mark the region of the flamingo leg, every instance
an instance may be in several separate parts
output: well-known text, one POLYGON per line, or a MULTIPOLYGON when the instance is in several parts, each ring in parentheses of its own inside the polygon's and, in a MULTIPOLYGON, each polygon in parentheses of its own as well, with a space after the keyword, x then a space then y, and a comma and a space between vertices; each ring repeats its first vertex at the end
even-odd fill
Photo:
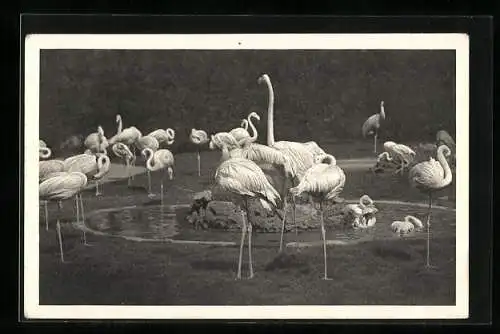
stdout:
POLYGON ((96 191, 95 196, 98 196, 102 194, 99 192, 99 181, 96 180, 95 182, 96 184, 96 191))
POLYGON ((76 211, 76 219, 77 223, 79 223, 79 219, 80 215, 79 210, 79 200, 78 193, 75 197, 76 211))
POLYGON ((163 203, 164 205, 163 200, 163 179, 161 182, 161 195, 160 193, 161 201, 161 206, 163 209, 163 203))
POLYGON ((327 261, 326 242, 326 231, 324 225, 323 203, 321 199, 320 204, 320 214, 321 230, 323 242, 324 258, 324 280, 330 280, 327 275, 327 261))
POLYGON ((377 151, 377 132, 375 132, 374 137, 374 152, 376 155, 377 151))
MULTIPOLYGON (((82 224, 85 225, 85 219, 83 201, 82 196, 81 194, 77 195, 80 197, 80 208, 82 220, 82 224)), ((87 243, 85 230, 82 230, 83 242, 85 246, 92 246, 92 244, 87 243)))
POLYGON ((48 201, 44 201, 45 213, 45 218, 46 230, 47 232, 49 228, 48 227, 48 201))
POLYGON ((131 181, 130 168, 129 161, 130 160, 126 159, 126 172, 128 180, 128 186, 131 186, 131 181))
POLYGON ((432 195, 430 192, 429 197, 429 203, 427 221, 427 245, 426 264, 426 268, 432 268, 435 266, 431 266, 430 263, 430 226, 432 203, 432 195))
POLYGON ((247 230, 246 225, 246 221, 245 212, 240 208, 242 216, 242 232, 240 246, 239 259, 237 275, 236 279, 241 279, 241 271, 242 261, 243 249, 246 231, 247 230))
POLYGON ((59 200, 58 205, 58 216, 56 225, 58 238, 60 253, 60 258, 62 263, 64 263, 64 256, 62 242, 62 238, 60 220, 60 215, 61 203, 59 200))
POLYGON ((151 173, 148 169, 147 173, 148 177, 148 186, 149 192, 148 196, 151 197, 153 196, 151 189, 151 173))
POLYGON ((286 214, 287 206, 287 197, 285 196, 283 197, 284 199, 283 215, 282 222, 282 226, 280 238, 280 245, 279 252, 282 252, 283 248, 283 240, 285 225, 286 214))
POLYGON ((254 277, 253 265, 252 256, 252 248, 251 244, 252 238, 252 224, 248 217, 249 217, 248 210, 248 205, 247 198, 245 198, 245 202, 246 216, 247 222, 248 242, 248 246, 249 266, 249 279, 250 279, 254 277))
POLYGON ((197 159, 198 173, 198 177, 202 176, 201 175, 201 159, 200 152, 198 149, 197 155, 197 159))

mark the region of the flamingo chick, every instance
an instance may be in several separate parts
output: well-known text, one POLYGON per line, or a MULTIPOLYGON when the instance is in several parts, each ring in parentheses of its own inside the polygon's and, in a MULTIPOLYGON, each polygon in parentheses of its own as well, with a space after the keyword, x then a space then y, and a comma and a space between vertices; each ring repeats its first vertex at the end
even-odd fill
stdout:
POLYGON ((446 145, 440 145, 437 150, 437 161, 431 157, 428 161, 421 162, 412 167, 409 173, 409 180, 411 185, 425 194, 428 195, 429 203, 427 221, 427 254, 426 267, 431 269, 430 260, 430 225, 432 205, 432 194, 437 191, 445 188, 451 184, 452 180, 452 173, 446 157, 451 156, 451 151, 446 145))
MULTIPOLYGON (((147 169, 151 172, 163 169, 168 175, 169 180, 173 180, 173 175, 174 157, 171 151, 167 149, 160 149, 155 152, 149 148, 144 148, 141 153, 142 153, 146 160, 146 165, 147 169)), ((163 176, 161 179, 161 202, 163 206, 163 176)), ((151 189, 151 183, 149 180, 149 196, 152 196, 151 189)))
POLYGON ((61 172, 59 174, 49 178, 41 183, 39 186, 39 198, 48 201, 58 201, 58 209, 57 230, 60 252, 60 258, 62 263, 64 263, 64 255, 62 243, 61 229, 59 215, 60 217, 61 201, 65 200, 77 195, 85 186, 87 182, 87 177, 82 172, 73 172, 69 173, 61 172))
POLYGON ((315 160, 315 165, 308 169, 298 186, 291 188, 290 191, 293 196, 297 196, 304 192, 309 194, 315 202, 319 202, 320 208, 320 213, 321 231, 323 240, 324 260, 324 279, 328 281, 327 270, 326 237, 326 233, 324 225, 324 219, 323 202, 329 200, 336 199, 343 190, 346 178, 344 171, 336 165, 336 160, 332 155, 327 154, 317 156, 315 160))
POLYGON ((215 183, 223 190, 229 192, 240 198, 234 200, 235 205, 239 208, 242 214, 242 231, 239 256, 238 270, 236 279, 241 279, 241 270, 243 249, 246 231, 248 234, 249 274, 249 278, 253 278, 254 274, 253 267, 251 249, 252 224, 248 219, 248 198, 257 198, 265 209, 272 212, 277 206, 280 199, 278 192, 273 188, 262 171, 255 162, 242 158, 230 158, 226 145, 223 148, 223 161, 216 170, 215 175, 215 183))

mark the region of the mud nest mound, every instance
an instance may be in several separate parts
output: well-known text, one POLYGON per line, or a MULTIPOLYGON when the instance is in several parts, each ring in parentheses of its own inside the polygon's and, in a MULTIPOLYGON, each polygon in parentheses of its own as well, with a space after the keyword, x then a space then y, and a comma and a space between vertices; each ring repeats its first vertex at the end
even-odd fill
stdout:
MULTIPOLYGON (((230 195, 224 194, 213 194, 213 198, 205 203, 206 209, 202 209, 198 211, 192 210, 186 218, 195 228, 202 229, 211 229, 231 231, 241 231, 242 223, 242 216, 241 212, 231 201, 230 195)), ((254 231, 267 232, 281 232, 282 222, 280 216, 266 211, 262 206, 258 200, 249 200, 248 205, 249 209, 248 218, 252 224, 254 231)), ((302 200, 296 202, 296 222, 298 230, 307 230, 318 229, 320 226, 320 212, 312 207, 308 202, 302 200)), ((346 224, 343 213, 344 205, 342 204, 330 203, 324 207, 324 214, 325 224, 342 226, 346 224)), ((285 231, 294 231, 295 227, 292 220, 292 206, 288 205, 285 222, 285 231)), ((200 203, 195 201, 192 207, 199 207, 200 203)), ((281 210, 279 214, 284 214, 281 210)))

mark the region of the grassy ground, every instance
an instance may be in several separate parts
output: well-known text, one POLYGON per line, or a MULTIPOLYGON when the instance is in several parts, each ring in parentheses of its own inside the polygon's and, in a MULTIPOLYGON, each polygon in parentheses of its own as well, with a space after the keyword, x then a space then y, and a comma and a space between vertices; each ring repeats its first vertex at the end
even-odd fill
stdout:
MULTIPOLYGON (((255 247, 253 253, 255 279, 235 281, 238 247, 222 247, 127 241, 123 239, 86 235, 93 247, 86 247, 80 243, 80 232, 65 223, 63 230, 67 264, 59 263, 57 240, 54 226, 57 215, 53 203, 50 207, 50 230, 45 232, 42 211, 40 217, 40 304, 210 305, 295 304, 366 304, 449 305, 455 302, 455 239, 454 224, 444 224, 436 214, 434 227, 441 223, 441 233, 436 233, 431 241, 431 259, 438 269, 430 271, 424 268, 425 242, 420 238, 389 240, 377 240, 351 246, 333 246, 328 248, 328 272, 333 281, 322 281, 323 265, 321 248, 287 249, 284 256, 278 256, 278 244, 274 247, 255 247)), ((343 198, 357 198, 366 193, 376 200, 389 199, 417 202, 425 201, 425 196, 410 188, 406 178, 388 174, 374 175, 370 172, 346 172, 347 180, 343 198)), ((193 191, 205 190, 221 154, 214 152, 202 152, 202 178, 197 178, 195 154, 176 154, 175 180, 167 185, 166 203, 189 203, 193 191)), ((146 174, 137 174, 133 182, 135 187, 126 188, 126 180, 109 178, 103 188, 103 196, 96 199, 91 188, 83 194, 87 212, 102 208, 136 205, 150 201, 145 188, 147 181, 146 174)), ((319 143, 339 159, 354 158, 370 156, 370 143, 330 145, 319 143)), ((454 185, 437 196, 450 196, 435 203, 454 208, 454 185)), ((59 216, 66 222, 75 218, 72 203, 66 202, 59 216)), ((158 193, 160 173, 153 173, 153 190, 158 193)), ((247 276, 247 254, 244 255, 243 277, 247 276)), ((288 233, 286 241, 293 241, 294 233, 288 233)), ((120 167, 114 167, 113 175, 120 174, 120 167)))

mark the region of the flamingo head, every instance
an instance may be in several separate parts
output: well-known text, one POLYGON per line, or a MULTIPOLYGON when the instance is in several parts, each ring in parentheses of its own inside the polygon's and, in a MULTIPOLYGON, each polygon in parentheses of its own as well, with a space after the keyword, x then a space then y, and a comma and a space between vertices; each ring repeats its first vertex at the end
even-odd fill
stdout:
POLYGON ((255 112, 251 112, 248 116, 248 119, 252 117, 258 120, 259 121, 261 120, 259 115, 255 112))
POLYGON ((141 151, 141 155, 146 159, 150 159, 149 158, 153 153, 153 151, 149 148, 145 148, 141 151))
POLYGON ((269 78, 268 74, 262 74, 258 79, 258 81, 257 79, 258 84, 262 84, 264 82, 270 82, 270 78, 269 78))
POLYGON ((121 120, 121 116, 122 115, 118 114, 116 116, 116 123, 119 123, 121 120))
POLYGON ((216 149, 216 145, 214 141, 214 135, 211 135, 211 139, 209 144, 209 148, 210 150, 214 150, 216 149))
POLYGON ((324 163, 331 165, 336 165, 336 161, 335 157, 329 154, 320 154, 314 157, 314 162, 315 164, 324 163))
POLYGON ((248 121, 247 119, 243 119, 240 125, 240 127, 246 130, 248 129, 248 121))
POLYGON ((443 153, 445 157, 450 157, 452 152, 451 151, 449 147, 445 145, 442 145, 438 147, 438 155, 440 151, 441 152, 443 153))
POLYGON ((383 144, 385 150, 388 151, 392 149, 396 144, 396 143, 392 141, 388 141, 383 144))

